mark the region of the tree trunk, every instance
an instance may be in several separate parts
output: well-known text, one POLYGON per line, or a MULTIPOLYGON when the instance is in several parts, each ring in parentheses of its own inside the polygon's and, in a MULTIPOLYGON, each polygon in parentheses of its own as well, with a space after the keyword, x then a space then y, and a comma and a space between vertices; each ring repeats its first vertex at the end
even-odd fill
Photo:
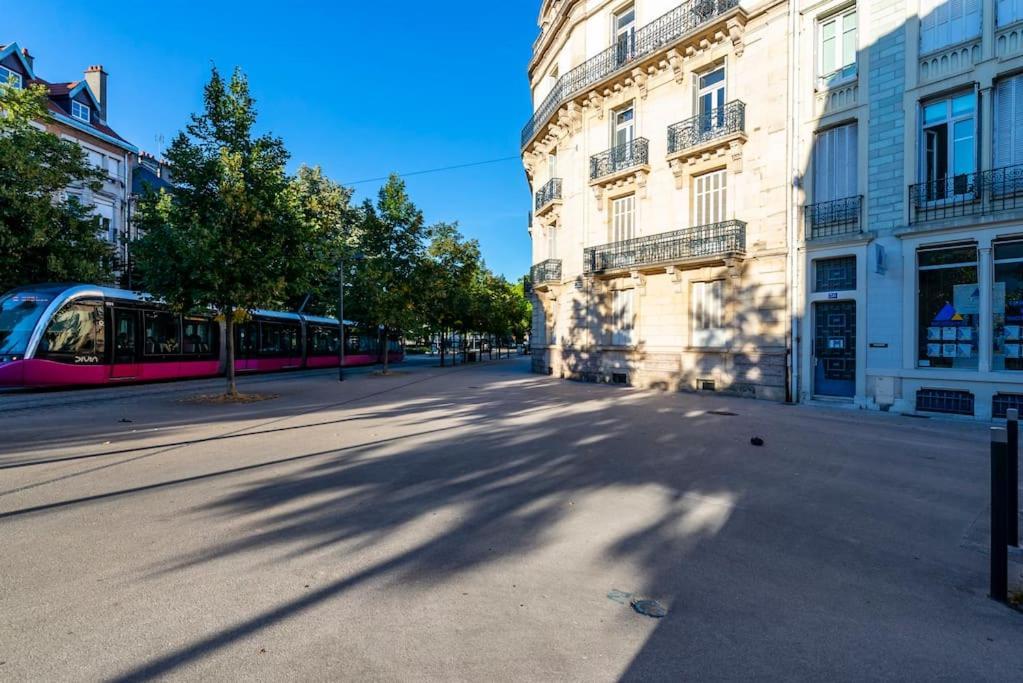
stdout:
POLYGON ((440 366, 445 368, 445 338, 443 330, 439 333, 440 355, 440 366))
POLYGON ((226 363, 227 395, 233 398, 238 396, 235 372, 234 319, 233 318, 234 308, 229 306, 224 309, 226 338, 226 363))
POLYGON ((386 326, 381 333, 382 338, 383 360, 383 373, 385 376, 388 372, 389 350, 389 340, 386 326))

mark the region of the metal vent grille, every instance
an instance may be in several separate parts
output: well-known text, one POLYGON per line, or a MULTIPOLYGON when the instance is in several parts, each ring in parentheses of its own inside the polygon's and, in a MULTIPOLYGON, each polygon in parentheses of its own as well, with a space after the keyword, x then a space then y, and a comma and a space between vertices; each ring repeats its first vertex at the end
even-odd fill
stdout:
POLYGON ((612 373, 612 383, 624 385, 628 383, 628 378, 626 373, 612 373))
POLYGON ((716 384, 714 380, 700 380, 699 385, 701 391, 716 391, 716 384))
POLYGON ((1023 415, 1023 394, 1001 393, 996 393, 992 400, 992 416, 998 418, 1006 418, 1008 409, 1017 409, 1023 415))
POLYGON ((919 389, 916 396, 916 410, 929 412, 965 415, 974 415, 974 395, 967 391, 935 389, 919 389))

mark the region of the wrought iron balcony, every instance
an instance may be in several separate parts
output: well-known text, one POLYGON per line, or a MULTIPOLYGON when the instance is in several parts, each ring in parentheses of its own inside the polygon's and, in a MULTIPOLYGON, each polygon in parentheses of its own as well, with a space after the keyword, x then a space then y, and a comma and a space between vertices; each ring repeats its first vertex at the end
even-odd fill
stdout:
POLYGON ((560 259, 548 259, 533 266, 532 265, 530 279, 534 287, 554 283, 560 283, 562 275, 562 263, 560 259))
POLYGON ((630 68, 637 62, 676 42, 702 25, 739 6, 739 0, 689 0, 637 30, 627 41, 613 45, 570 71, 562 75, 521 132, 521 147, 527 146, 541 126, 545 125, 561 105, 620 70, 630 68))
POLYGON ((744 255, 746 239, 746 222, 731 220, 718 223, 645 236, 584 249, 584 274, 597 274, 610 271, 627 271, 638 268, 703 260, 712 260, 744 255))
POLYGON ((736 100, 714 109, 700 114, 668 127, 668 153, 672 154, 696 147, 705 143, 737 133, 745 133, 745 105, 742 101, 736 100))
POLYGON ((562 199, 562 179, 558 178, 553 178, 540 188, 535 195, 535 209, 538 215, 554 201, 562 199))
POLYGON ((909 200, 912 208, 910 222, 914 223, 976 215, 986 215, 1014 209, 1023 209, 1023 164, 953 176, 909 186, 909 200))
POLYGON ((626 170, 649 163, 649 141, 645 138, 636 138, 630 142, 619 145, 596 155, 590 157, 590 180, 596 180, 626 170))
POLYGON ((856 234, 861 231, 862 196, 856 196, 808 205, 804 207, 804 225, 805 237, 809 240, 842 235, 856 234))

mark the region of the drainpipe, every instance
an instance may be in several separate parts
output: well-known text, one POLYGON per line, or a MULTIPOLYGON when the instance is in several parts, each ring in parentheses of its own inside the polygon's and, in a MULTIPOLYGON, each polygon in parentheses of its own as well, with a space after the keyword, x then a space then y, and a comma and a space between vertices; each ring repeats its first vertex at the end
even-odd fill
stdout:
POLYGON ((788 385, 786 398, 788 402, 799 402, 799 331, 798 296, 800 291, 798 272, 799 263, 796 201, 798 197, 797 179, 801 170, 797 167, 800 111, 798 106, 799 78, 799 15, 795 2, 790 0, 788 4, 789 18, 788 65, 789 69, 787 107, 787 119, 792 125, 788 143, 786 165, 790 169, 786 207, 789 286, 788 291, 790 320, 788 332, 788 385))

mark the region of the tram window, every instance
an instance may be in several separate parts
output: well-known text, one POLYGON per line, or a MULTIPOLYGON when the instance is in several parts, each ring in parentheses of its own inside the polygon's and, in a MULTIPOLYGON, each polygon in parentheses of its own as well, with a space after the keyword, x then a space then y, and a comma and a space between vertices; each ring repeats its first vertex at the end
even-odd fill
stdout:
POLYGON ((183 331, 182 348, 184 353, 189 354, 206 354, 210 353, 213 347, 212 325, 210 320, 189 320, 187 319, 183 321, 183 331))
POLYGON ((145 313, 145 345, 144 350, 146 355, 172 355, 180 353, 179 332, 180 328, 178 316, 168 313, 145 313))
POLYGON ((40 350, 49 354, 102 354, 105 348, 104 312, 99 303, 78 302, 65 306, 53 317, 40 343, 40 350))
POLYGON ((235 331, 237 351, 243 355, 250 356, 256 353, 258 349, 258 325, 253 322, 236 325, 235 331))
POLYGON ((337 353, 337 333, 334 329, 322 327, 310 327, 309 348, 310 355, 325 355, 337 353))
POLYGON ((281 334, 282 330, 280 326, 271 324, 263 324, 261 326, 260 352, 264 354, 277 354, 281 352, 282 346, 281 334))
POLYGON ((288 326, 282 327, 282 351, 287 355, 297 355, 299 351, 299 328, 288 326))

